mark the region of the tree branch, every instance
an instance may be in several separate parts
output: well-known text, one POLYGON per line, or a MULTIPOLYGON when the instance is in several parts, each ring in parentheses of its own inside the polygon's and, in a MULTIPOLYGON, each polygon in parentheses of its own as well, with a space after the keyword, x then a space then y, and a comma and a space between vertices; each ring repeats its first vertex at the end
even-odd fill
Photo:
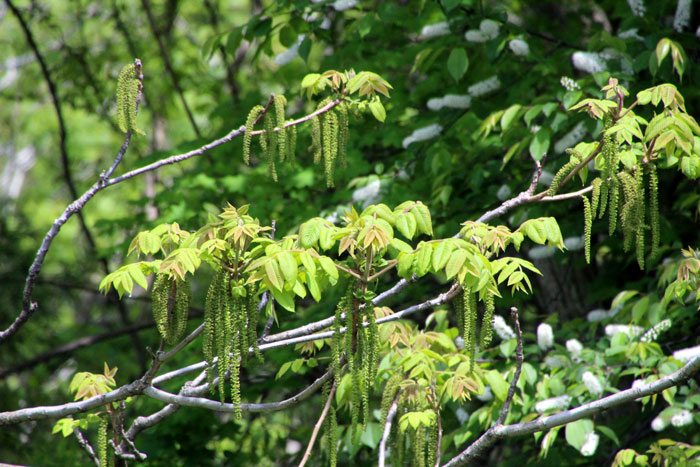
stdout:
POLYGON ((511 307, 511 315, 514 321, 517 342, 516 355, 516 367, 514 375, 508 391, 507 396, 500 414, 496 421, 496 425, 501 425, 505 422, 509 409, 511 403, 514 396, 517 384, 522 370, 523 358, 522 333, 520 327, 517 307, 511 307))
POLYGON ((82 432, 79 428, 74 428, 73 434, 81 448, 82 448, 97 467, 100 467, 99 459, 96 454, 94 450, 82 432))
MULTIPOLYGON (((392 423, 398 409, 398 401, 400 394, 397 394, 388 411, 384 428, 382 438, 379 445, 379 450, 378 467, 385 467, 386 446, 391 430, 392 423)), ((438 448, 439 451, 439 445, 438 448)))
POLYGON ((317 436, 330 408, 332 401, 334 395, 336 390, 336 385, 334 381, 331 388, 329 393, 328 398, 320 416, 315 426, 310 440, 304 455, 298 467, 304 467, 310 456, 317 436))
MULTIPOLYGON (((230 132, 225 136, 203 146, 198 149, 169 157, 114 178, 106 178, 102 177, 87 191, 78 199, 69 205, 60 217, 56 219, 43 240, 40 248, 30 268, 25 284, 22 309, 15 321, 5 330, 0 333, 0 345, 20 329, 38 308, 38 304, 32 300, 32 293, 35 281, 41 270, 43 262, 52 242, 61 228, 73 214, 80 213, 88 201, 104 188, 120 183, 126 180, 166 165, 174 164, 205 153, 211 149, 226 143, 245 133, 245 125, 237 129, 230 132)), ((317 115, 323 114, 339 104, 340 100, 336 100, 306 116, 286 123, 283 128, 302 123, 317 115)), ((114 162, 121 160, 129 145, 131 133, 127 132, 124 142, 114 162)), ((252 133, 258 135, 264 133, 260 131, 252 133)), ((279 132, 279 127, 274 130, 279 132)), ((115 163, 111 166, 116 168, 115 163)))
POLYGON ((484 453, 495 443, 501 439, 529 434, 546 430, 572 422, 637 399, 659 393, 668 388, 679 385, 688 380, 700 369, 700 356, 692 359, 677 371, 654 382, 628 389, 606 397, 557 414, 540 418, 532 421, 509 425, 496 425, 490 429, 466 449, 447 463, 444 467, 452 467, 462 465, 475 460, 484 453))

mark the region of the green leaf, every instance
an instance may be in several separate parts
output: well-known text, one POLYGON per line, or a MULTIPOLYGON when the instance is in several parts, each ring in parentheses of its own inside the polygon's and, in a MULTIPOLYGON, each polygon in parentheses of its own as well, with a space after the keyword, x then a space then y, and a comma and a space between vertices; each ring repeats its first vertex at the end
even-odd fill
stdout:
POLYGON ((463 266, 468 256, 468 254, 465 250, 461 249, 456 249, 451 255, 446 265, 445 271, 446 273, 447 279, 450 279, 459 273, 463 266))
POLYGON ((432 224, 431 217, 428 207, 419 202, 411 208, 410 212, 415 218, 415 222, 417 227, 419 231, 427 235, 432 236, 432 224))
POLYGON ((320 288, 316 279, 315 276, 307 271, 306 276, 306 283, 310 292, 312 296, 316 302, 320 302, 321 298, 321 293, 320 288))
POLYGON ((463 77, 467 70, 469 65, 467 54, 465 49, 461 48, 456 48, 451 51, 447 63, 447 67, 450 74, 457 83, 462 77, 463 77))
POLYGON ((297 263, 294 257, 290 252, 286 251, 282 251, 275 256, 275 258, 279 264, 280 270, 285 283, 293 283, 297 280, 298 268, 297 263))
POLYGON ((589 419, 582 419, 566 424, 565 435, 567 443, 577 450, 580 450, 586 438, 586 436, 594 430, 594 423, 589 419))
POLYGON ((656 52, 657 64, 660 68, 662 62, 668 54, 671 48, 671 40, 667 38, 662 38, 657 44, 655 52, 656 52))
POLYGON ((321 227, 317 221, 312 220, 305 223, 300 227, 300 232, 299 237, 301 244, 305 248, 311 248, 315 247, 317 241, 319 240, 321 227))
POLYGON ((532 139, 529 146, 529 151, 532 158, 536 161, 540 161, 545 153, 549 150, 551 135, 551 130, 547 128, 543 128, 538 131, 532 139))
POLYGON ((296 42, 297 38, 297 34, 295 30, 287 23, 279 32, 279 40, 281 44, 285 47, 289 48, 296 42))
POLYGON ((302 79, 301 86, 303 88, 308 88, 313 86, 321 79, 321 75, 317 73, 310 73, 312 74, 308 74, 302 79))
POLYGON ((284 284, 279 265, 275 259, 276 258, 271 258, 264 266, 266 275, 271 285, 273 286, 273 290, 275 289, 282 290, 284 284))
POLYGON ((295 312, 294 294, 292 291, 280 290, 274 287, 270 289, 273 296, 277 303, 287 310, 291 312, 295 312))
POLYGON ((319 257, 319 262, 323 270, 333 279, 338 280, 338 271, 336 267, 334 262, 329 258, 324 256, 319 257))
POLYGON ((446 240, 438 243, 435 247, 432 254, 432 266, 434 271, 437 272, 445 267, 454 249, 454 247, 450 241, 446 240))
POLYGON ((402 252, 398 256, 397 274, 401 277, 408 278, 412 274, 414 255, 410 253, 402 252))
POLYGON ((508 385, 503 377, 499 371, 495 370, 491 370, 484 373, 484 378, 491 387, 496 398, 501 401, 505 401, 508 391, 508 385))
POLYGON ((312 43, 311 39, 308 36, 304 38, 304 39, 300 45, 298 51, 299 55, 305 62, 308 61, 308 57, 311 49, 312 43))
POLYGON ((426 274, 430 267, 431 263, 432 245, 428 243, 422 243, 418 250, 416 260, 416 272, 418 276, 422 276, 426 274))
POLYGON ((521 108, 521 105, 515 104, 506 109, 501 118, 500 122, 502 131, 506 131, 514 119, 517 115, 521 108))
POLYGON ((142 271, 141 267, 141 263, 133 263, 128 266, 128 271, 132 279, 140 286, 145 290, 149 289, 148 288, 148 283, 146 277, 142 271))
POLYGON ((399 213, 396 217, 396 227, 402 235, 410 240, 412 239, 416 231, 416 218, 409 213, 399 213))
POLYGON ((303 266, 310 275, 314 275, 316 271, 316 265, 311 256, 308 252, 304 251, 299 254, 299 257, 303 266))
POLYGON ((386 117, 386 112, 381 102, 378 97, 371 101, 368 105, 369 108, 374 117, 380 122, 384 122, 386 117))

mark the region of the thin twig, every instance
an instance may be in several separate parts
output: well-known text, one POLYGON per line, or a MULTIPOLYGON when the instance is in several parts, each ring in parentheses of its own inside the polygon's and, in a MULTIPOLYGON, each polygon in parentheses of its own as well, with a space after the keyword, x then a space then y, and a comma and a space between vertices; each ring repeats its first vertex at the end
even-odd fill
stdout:
POLYGON ((100 462, 98 457, 89 442, 80 429, 76 427, 73 431, 73 434, 77 440, 77 441, 80 446, 97 467, 100 467, 100 462))
POLYGON ((516 369, 508 391, 507 396, 500 414, 496 421, 496 425, 500 425, 505 422, 516 388, 522 369, 523 359, 522 332, 521 332, 517 307, 511 307, 511 315, 514 321, 517 342, 516 353, 516 369))
POLYGON ((330 408, 332 401, 334 395, 336 390, 336 385, 335 381, 334 381, 330 390, 327 401, 317 422, 312 433, 310 440, 304 455, 298 467, 304 467, 310 456, 317 436, 330 408))
POLYGON ((398 408, 398 401, 400 394, 397 394, 388 411, 384 428, 382 438, 380 442, 379 448, 379 452, 378 467, 385 467, 386 446, 391 430, 393 420, 396 415, 398 408))
POLYGON ((438 434, 436 446, 436 459, 434 467, 439 467, 441 460, 441 453, 442 431, 442 427, 440 414, 439 410, 437 414, 438 434))

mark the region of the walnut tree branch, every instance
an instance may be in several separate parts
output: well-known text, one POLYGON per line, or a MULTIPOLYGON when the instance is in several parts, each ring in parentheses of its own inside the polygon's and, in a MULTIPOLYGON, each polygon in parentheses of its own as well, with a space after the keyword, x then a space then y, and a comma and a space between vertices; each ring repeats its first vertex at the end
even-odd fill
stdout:
POLYGON ((599 413, 610 408, 648 396, 657 394, 668 388, 680 385, 691 378, 700 368, 700 355, 688 362, 679 370, 656 381, 623 391, 554 415, 542 417, 532 421, 508 425, 496 425, 486 432, 466 449, 447 463, 443 467, 453 467, 472 462, 485 453, 493 444, 502 439, 544 431, 559 426, 599 413))
POLYGON ((379 446, 379 450, 378 467, 385 467, 386 447, 391 430, 393 420, 396 415, 398 408, 398 401, 400 394, 397 394, 388 411, 382 437, 379 446))
POLYGON ((302 459, 298 467, 304 467, 310 456, 316 439, 323 423, 329 411, 332 401, 334 395, 336 390, 336 385, 334 381, 333 383, 326 402, 319 418, 314 427, 309 443, 302 459))

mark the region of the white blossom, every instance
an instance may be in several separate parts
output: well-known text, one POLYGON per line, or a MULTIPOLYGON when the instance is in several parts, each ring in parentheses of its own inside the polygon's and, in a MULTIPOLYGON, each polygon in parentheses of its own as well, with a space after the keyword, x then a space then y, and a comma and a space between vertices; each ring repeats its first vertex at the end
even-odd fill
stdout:
POLYGON ((444 106, 451 108, 464 109, 469 108, 471 101, 471 96, 467 95, 463 95, 447 94, 442 98, 444 106))
POLYGON ((502 316, 495 314, 493 321, 493 328, 496 333, 502 340, 506 340, 511 339, 516 337, 516 335, 512 328, 507 324, 502 316))
POLYGON ((529 47, 528 43, 521 39, 514 39, 509 42, 509 47, 513 53, 517 56, 527 56, 529 53, 529 47))
POLYGON ((415 130, 414 130, 412 134, 404 139, 402 143, 402 147, 406 148, 412 143, 426 140, 431 139, 437 136, 442 132, 443 128, 440 124, 434 124, 415 130))
POLYGON ((285 450, 286 453, 291 455, 295 454, 301 450, 302 446, 302 445, 299 441, 288 438, 286 441, 285 450))
POLYGON ((511 194, 512 192, 511 188, 508 185, 504 184, 498 190, 496 195, 499 200, 502 201, 506 200, 511 194))
POLYGON ((549 324, 545 323, 540 323, 537 329, 537 343, 541 350, 545 351, 549 348, 553 346, 553 329, 549 324))
POLYGON ((587 321, 590 322, 594 322, 601 321, 608 318, 609 316, 608 311, 600 309, 596 309, 591 311, 587 314, 587 321))
POLYGON ((289 63, 293 60, 298 56, 298 50, 305 37, 303 34, 298 36, 297 41, 285 51, 277 55, 274 59, 275 64, 278 66, 283 66, 289 63))
POLYGON ((564 244, 567 249, 571 251, 581 250, 584 246, 584 236, 575 236, 573 237, 569 237, 564 240, 564 244))
POLYGON ((590 394, 594 396, 598 396, 602 394, 603 388, 600 382, 596 376, 592 373, 590 371, 586 371, 582 376, 582 381, 585 386, 590 394))
POLYGON ((698 356, 700 356, 700 345, 697 346, 683 349, 673 352, 673 358, 685 363, 698 356))
POLYGON ((468 30, 465 34, 465 39, 470 42, 474 42, 479 43, 486 42, 488 39, 488 37, 478 30, 468 30))
POLYGON ((333 8, 337 11, 344 11, 353 8, 357 5, 357 1, 355 0, 336 0, 333 4, 333 8))
POLYGON ((631 10, 634 15, 639 17, 643 17, 646 11, 645 5, 644 4, 644 0, 627 0, 627 2, 631 10))
POLYGON ((540 125, 532 124, 530 128, 530 132, 533 134, 535 134, 540 131, 541 127, 540 125))
POLYGON ((375 180, 365 186, 354 191, 352 195, 353 201, 362 203, 362 207, 364 208, 370 205, 375 204, 380 200, 381 183, 380 180, 375 180))
POLYGON ((665 417, 663 417, 659 415, 652 420, 651 425, 652 430, 658 432, 662 431, 667 428, 669 424, 669 420, 665 417))
POLYGON ((582 140, 585 135, 587 131, 583 122, 580 122, 575 126, 566 134, 562 138, 555 142, 554 149, 556 153, 563 153, 567 149, 573 147, 582 140))
POLYGON ((560 80, 560 84, 568 91, 571 92, 580 89, 580 85, 575 81, 571 78, 566 76, 562 76, 560 80))
POLYGON ((461 109, 465 109, 469 108, 471 101, 471 96, 467 95, 460 95, 448 94, 439 98, 432 98, 428 100, 427 105, 428 109, 435 111, 442 109, 444 107, 461 109))
POLYGON ((636 389, 644 385, 645 383, 646 385, 645 380, 639 379, 635 379, 632 384, 631 389, 636 389))
POLYGON ((574 338, 566 341, 566 347, 570 354, 573 360, 579 359, 582 353, 583 347, 581 342, 574 338))
POLYGON ((535 404, 535 411, 539 413, 547 412, 551 410, 562 410, 567 409, 572 399, 570 395, 563 395, 561 396, 555 397, 547 399, 540 401, 535 404))
POLYGON ((544 365, 550 368, 562 368, 567 366, 567 361, 562 357, 558 355, 548 355, 544 361, 544 365))
POLYGON ((676 32, 681 32, 689 25, 690 19, 690 13, 692 0, 678 0, 676 11, 674 17, 673 23, 673 27, 676 32))
POLYGON ((625 333, 631 338, 635 337, 643 333, 644 329, 641 327, 632 325, 614 324, 610 324, 605 327, 605 335, 612 337, 619 333, 625 333))
POLYGON ((675 427, 679 427, 686 426, 692 423, 693 420, 692 413, 688 410, 685 409, 679 413, 675 414, 671 418, 671 424, 675 427))
POLYGON ((540 260, 548 258, 553 256, 555 252, 555 249, 544 245, 538 246, 530 248, 527 253, 529 258, 533 260, 540 260))
POLYGON ((456 416, 460 424, 461 425, 462 425, 469 419, 469 415, 467 411, 460 407, 455 411, 455 416, 456 416))
POLYGON ((579 70, 592 74, 598 72, 604 71, 608 68, 598 53, 578 51, 572 54, 572 62, 574 67, 579 70))
POLYGON ((672 324, 670 319, 664 319, 654 326, 648 330, 644 334, 640 339, 640 341, 645 342, 652 342, 657 339, 659 334, 669 329, 672 324))
POLYGON ((483 19, 480 24, 480 31, 489 39, 494 39, 498 35, 500 27, 498 23, 492 20, 488 19, 483 19))
POLYGON ((618 32, 618 37, 624 40, 624 39, 628 39, 632 38, 643 41, 643 37, 640 36, 638 32, 638 28, 634 28, 623 31, 618 32))
POLYGON ((468 93, 473 97, 479 97, 494 91, 500 88, 501 84, 497 75, 490 78, 480 82, 474 84, 468 88, 468 93))
POLYGON ((449 23, 445 21, 424 26, 421 31, 419 38, 422 40, 425 40, 433 38, 450 34, 449 23))
POLYGON ((477 399, 483 402, 487 402, 492 401, 494 397, 490 386, 486 386, 484 391, 482 394, 476 395, 477 399))
POLYGON ((586 436, 585 440, 583 444, 580 449, 581 454, 584 456, 592 456, 595 452, 598 446, 599 440, 599 435, 593 432, 589 432, 586 436))

